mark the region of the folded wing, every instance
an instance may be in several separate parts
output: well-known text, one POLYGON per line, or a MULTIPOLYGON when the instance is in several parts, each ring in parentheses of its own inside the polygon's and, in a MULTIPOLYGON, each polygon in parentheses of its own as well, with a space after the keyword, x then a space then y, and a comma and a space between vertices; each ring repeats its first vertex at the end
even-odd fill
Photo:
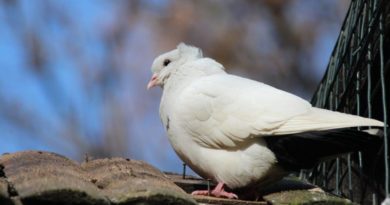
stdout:
POLYGON ((375 120, 317 108, 313 108, 308 102, 296 96, 272 87, 265 84, 228 74, 218 74, 210 76, 204 77, 196 81, 186 88, 178 98, 178 105, 176 108, 180 125, 192 136, 194 141, 198 142, 202 146, 213 148, 234 148, 241 145, 251 138, 274 135, 282 135, 298 133, 309 131, 317 131, 334 129, 347 127, 366 126, 383 126, 382 122, 375 120))

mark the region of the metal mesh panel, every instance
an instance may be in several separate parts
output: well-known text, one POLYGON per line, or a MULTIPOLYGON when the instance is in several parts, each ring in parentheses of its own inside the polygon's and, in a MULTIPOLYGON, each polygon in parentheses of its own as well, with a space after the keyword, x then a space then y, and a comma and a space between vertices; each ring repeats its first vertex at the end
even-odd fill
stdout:
MULTIPOLYGON (((388 117, 390 99, 389 76, 390 61, 389 57, 390 45, 390 0, 352 0, 349 10, 345 19, 338 39, 329 62, 327 70, 313 97, 312 102, 314 106, 363 116, 381 120, 388 124, 388 117)), ((362 204, 372 203, 376 204, 385 197, 389 197, 389 178, 388 145, 389 131, 385 126, 383 136, 383 147, 379 156, 367 158, 365 153, 352 153, 320 164, 317 168, 310 171, 302 171, 301 176, 338 195, 342 195, 362 204), (364 171, 374 167, 364 167, 369 165, 376 164, 376 168, 381 170, 373 170, 373 175, 366 175, 364 171), (375 159, 379 162, 372 163, 375 159)))

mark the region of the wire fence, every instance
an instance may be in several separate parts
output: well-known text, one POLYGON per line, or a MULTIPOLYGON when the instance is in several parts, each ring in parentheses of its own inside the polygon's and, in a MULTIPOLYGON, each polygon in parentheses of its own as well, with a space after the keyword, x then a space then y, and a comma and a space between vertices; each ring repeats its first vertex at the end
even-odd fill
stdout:
MULTIPOLYGON (((390 89, 388 85, 390 78, 389 74, 390 60, 389 56, 390 46, 390 0, 352 0, 335 47, 329 62, 327 70, 312 100, 312 104, 318 107, 344 112, 381 120, 388 124, 388 116, 390 89)), ((335 194, 347 197, 356 202, 363 204, 377 204, 386 197, 390 197, 389 192, 389 148, 388 144, 389 132, 386 126, 383 131, 383 148, 379 151, 380 155, 373 157, 361 152, 348 154, 333 160, 321 163, 318 167, 310 171, 301 171, 301 177, 308 179, 314 183, 335 194), (373 175, 366 175, 364 170, 370 170, 373 175)))

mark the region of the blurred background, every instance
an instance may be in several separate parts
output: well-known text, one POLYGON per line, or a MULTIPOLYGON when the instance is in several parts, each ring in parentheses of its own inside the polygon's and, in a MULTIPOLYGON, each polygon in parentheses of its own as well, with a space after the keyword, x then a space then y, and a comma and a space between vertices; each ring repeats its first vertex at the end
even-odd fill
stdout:
POLYGON ((147 161, 162 170, 180 172, 183 165, 170 146, 158 114, 161 89, 146 90, 146 85, 151 75, 150 66, 154 58, 164 52, 175 48, 178 43, 183 42, 202 48, 204 55, 215 59, 224 65, 228 72, 265 82, 275 87, 289 91, 306 99, 310 99, 324 72, 349 5, 349 0, 226 0, 222 1, 212 0, 120 0, 116 1, 102 0, 35 0, 0 0, 0 153, 36 149, 56 152, 79 161, 83 160, 85 154, 96 158, 118 156, 147 161))

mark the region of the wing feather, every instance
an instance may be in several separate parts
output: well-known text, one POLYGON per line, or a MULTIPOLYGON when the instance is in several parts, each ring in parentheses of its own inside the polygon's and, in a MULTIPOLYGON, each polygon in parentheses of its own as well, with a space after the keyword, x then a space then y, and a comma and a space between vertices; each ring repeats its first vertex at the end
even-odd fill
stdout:
POLYGON ((179 105, 185 105, 176 108, 180 123, 193 138, 193 140, 206 147, 215 148, 233 148, 244 142, 249 138, 273 135, 281 135, 290 134, 308 131, 315 131, 357 126, 383 126, 383 123, 379 121, 341 113, 330 111, 312 107, 308 102, 296 96, 265 84, 236 76, 227 74, 217 74, 201 78, 194 82, 184 90, 178 99, 179 105))

